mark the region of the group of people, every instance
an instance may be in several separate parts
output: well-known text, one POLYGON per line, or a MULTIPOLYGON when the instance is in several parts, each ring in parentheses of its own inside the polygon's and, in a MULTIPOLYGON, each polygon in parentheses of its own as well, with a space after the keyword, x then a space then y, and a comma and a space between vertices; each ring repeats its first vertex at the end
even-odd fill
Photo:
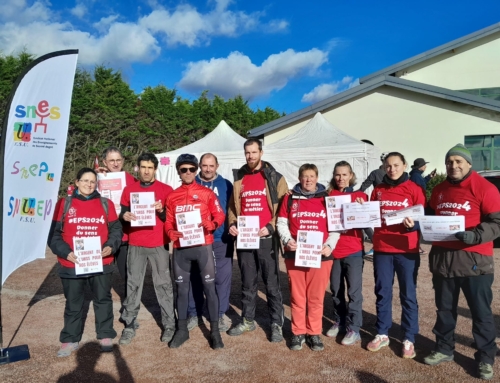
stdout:
MULTIPOLYGON (((256 329, 255 319, 259 272, 263 279, 271 323, 270 342, 281 342, 283 338, 284 309, 279 276, 279 253, 283 255, 289 279, 292 337, 289 343, 290 350, 301 350, 305 342, 314 351, 323 351, 322 332, 323 303, 326 289, 330 284, 333 300, 333 325, 325 332, 328 337, 342 336, 342 345, 355 345, 361 338, 363 293, 362 288, 364 229, 353 229, 337 232, 328 232, 325 197, 347 195, 354 204, 379 200, 381 215, 417 205, 424 205, 427 215, 465 216, 465 231, 456 232, 456 241, 434 242, 428 257, 438 314, 433 331, 436 336, 436 349, 423 359, 426 364, 433 365, 453 360, 458 297, 462 289, 471 311, 479 378, 493 378, 493 364, 497 348, 495 326, 491 307, 493 274, 493 240, 500 235, 500 194, 495 187, 472 170, 471 153, 459 143, 445 154, 447 179, 435 187, 428 202, 421 184, 409 179, 407 160, 398 152, 385 153, 381 173, 369 199, 363 190, 353 191, 356 177, 350 164, 344 160, 335 164, 329 185, 318 184, 318 169, 314 164, 304 163, 298 171, 298 182, 290 191, 284 177, 264 160, 261 140, 250 138, 243 144, 246 164, 238 170, 233 184, 217 173, 218 163, 215 155, 207 152, 199 160, 192 154, 182 154, 176 160, 176 170, 183 184, 175 190, 155 178, 158 162, 154 154, 144 153, 138 158, 139 180, 129 177, 121 198, 121 211, 119 215, 96 190, 97 173, 89 168, 81 169, 77 174, 73 196, 59 200, 49 241, 51 249, 58 257, 66 302, 58 356, 67 356, 77 349, 82 336, 83 289, 87 280, 93 292, 97 335, 103 351, 111 351, 114 337, 110 274, 114 257, 127 286, 121 319, 125 325, 118 343, 131 344, 139 325, 137 320, 147 262, 151 264, 153 283, 161 311, 163 330, 161 340, 173 348, 179 347, 189 339, 189 332, 199 324, 206 304, 210 326, 210 344, 213 349, 223 348, 222 330, 230 336, 238 336, 256 329), (241 275, 241 320, 230 328, 223 317, 228 309, 235 238, 239 235, 238 220, 239 216, 259 216, 259 249, 235 249, 241 275), (80 222, 92 222, 94 234, 100 237, 102 246, 103 273, 76 275, 73 269, 77 260, 73 247, 73 237, 81 230, 80 222), (299 229, 322 232, 321 264, 319 268, 297 266, 295 261, 299 229), (154 192, 156 226, 133 226, 129 224, 138 218, 131 212, 130 194, 145 191, 154 192), (204 245, 186 246, 176 220, 176 214, 199 210, 204 239, 204 245), (170 262, 168 247, 171 241, 174 253, 170 262), (174 296, 170 265, 177 292, 174 296)), ((401 224, 382 226, 365 232, 372 237, 376 303, 376 333, 366 348, 373 353, 389 345, 388 332, 393 322, 392 305, 394 275, 398 280, 403 335, 401 357, 415 358, 415 337, 419 332, 417 289, 418 270, 420 266, 420 226, 417 220, 407 216, 401 224)), ((122 171, 123 157, 117 148, 108 148, 103 155, 104 166, 99 172, 122 171)), ((427 165, 418 159, 412 168, 419 170, 427 165)))

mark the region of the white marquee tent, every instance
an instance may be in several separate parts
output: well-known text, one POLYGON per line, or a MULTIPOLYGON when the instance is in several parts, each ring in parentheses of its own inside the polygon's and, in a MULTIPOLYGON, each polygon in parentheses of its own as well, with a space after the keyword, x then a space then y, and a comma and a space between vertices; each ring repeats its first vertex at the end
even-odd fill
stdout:
POLYGON ((370 172, 380 166, 380 150, 376 147, 353 138, 336 127, 324 118, 322 114, 318 112, 306 125, 294 133, 282 139, 264 147, 264 159, 268 161, 281 173, 285 176, 290 187, 298 182, 298 168, 305 163, 313 163, 318 167, 319 175, 319 182, 326 186, 330 180, 335 163, 344 160, 351 164, 358 180, 356 190, 364 179, 366 179, 370 172))
MULTIPOLYGON (((331 178, 334 164, 342 160, 348 161, 352 165, 358 179, 358 185, 368 176, 369 172, 377 168, 380 164, 380 152, 378 148, 360 141, 350 136, 338 129, 324 118, 321 114, 317 113, 314 118, 298 131, 272 144, 265 146, 263 159, 271 163, 278 171, 284 175, 290 188, 298 182, 298 168, 305 163, 314 163, 319 169, 319 181, 326 186, 331 178)), ((195 154, 198 158, 204 153, 213 152, 218 158, 220 165, 218 173, 233 182, 233 169, 239 169, 245 162, 243 147, 245 139, 233 131, 225 122, 221 122, 214 131, 198 141, 177 150, 156 155, 160 162, 158 169, 158 179, 169 184, 175 188, 180 185, 179 177, 175 169, 175 162, 178 156, 183 153, 195 154)))
POLYGON ((175 167, 175 163, 179 155, 186 153, 193 154, 199 159, 203 153, 211 152, 217 156, 220 164, 218 171, 223 177, 233 181, 233 175, 232 169, 241 167, 245 162, 243 149, 243 145, 246 139, 233 131, 223 119, 215 129, 204 137, 197 141, 181 148, 168 152, 156 154, 159 161, 157 176, 159 180, 172 186, 174 189, 180 185, 180 180, 175 167))

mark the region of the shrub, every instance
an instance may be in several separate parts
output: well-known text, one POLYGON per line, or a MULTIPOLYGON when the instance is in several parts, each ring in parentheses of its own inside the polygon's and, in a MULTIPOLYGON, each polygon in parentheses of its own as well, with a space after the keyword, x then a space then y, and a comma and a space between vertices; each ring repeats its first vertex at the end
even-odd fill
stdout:
POLYGON ((426 192, 426 196, 427 200, 429 200, 432 193, 433 188, 437 185, 443 182, 446 178, 446 174, 444 173, 439 173, 428 182, 427 181, 426 192))

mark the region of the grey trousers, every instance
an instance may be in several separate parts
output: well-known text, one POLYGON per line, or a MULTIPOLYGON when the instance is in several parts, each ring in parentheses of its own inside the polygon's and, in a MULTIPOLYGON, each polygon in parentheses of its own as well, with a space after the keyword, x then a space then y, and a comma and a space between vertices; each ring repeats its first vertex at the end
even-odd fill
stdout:
POLYGON ((151 265, 153 283, 156 295, 161 311, 162 322, 164 329, 175 329, 174 299, 172 283, 169 265, 169 252, 162 246, 160 247, 150 248, 135 246, 129 246, 129 250, 127 258, 127 296, 123 304, 123 310, 121 318, 128 326, 137 316, 139 311, 147 263, 148 259, 151 265))

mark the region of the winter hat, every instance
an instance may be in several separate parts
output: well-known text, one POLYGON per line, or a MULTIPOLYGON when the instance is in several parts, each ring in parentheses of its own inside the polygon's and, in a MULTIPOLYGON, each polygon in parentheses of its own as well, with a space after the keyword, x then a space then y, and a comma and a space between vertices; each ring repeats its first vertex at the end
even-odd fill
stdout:
POLYGON ((470 151, 462 144, 458 143, 447 152, 445 158, 445 163, 449 157, 452 156, 457 155, 455 156, 460 156, 465 159, 468 163, 472 165, 472 157, 470 151))
POLYGON ((413 169, 417 169, 429 163, 430 162, 425 161, 425 159, 421 158, 417 158, 414 162, 414 164, 410 167, 413 169))
POLYGON ((182 154, 177 158, 176 163, 176 169, 180 169, 178 168, 183 164, 191 164, 195 166, 197 169, 199 166, 198 160, 195 155, 189 154, 182 154))

